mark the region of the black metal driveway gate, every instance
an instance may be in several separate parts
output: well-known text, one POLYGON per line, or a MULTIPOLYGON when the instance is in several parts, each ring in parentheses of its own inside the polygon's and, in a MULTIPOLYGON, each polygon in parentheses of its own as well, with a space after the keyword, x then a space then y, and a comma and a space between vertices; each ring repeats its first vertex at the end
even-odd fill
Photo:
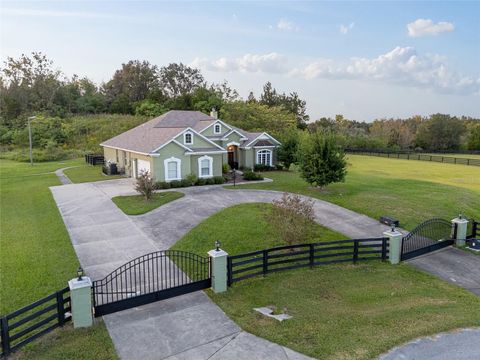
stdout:
POLYGON ((437 218, 433 218, 422 223, 418 226, 402 239, 402 248, 401 261, 405 260, 431 252, 454 244, 452 229, 452 225, 449 221, 437 218))
POLYGON ((93 282, 93 298, 96 317, 138 306, 207 288, 211 286, 210 259, 191 253, 173 250, 167 250, 150 253, 134 259, 118 268, 104 278, 93 282))

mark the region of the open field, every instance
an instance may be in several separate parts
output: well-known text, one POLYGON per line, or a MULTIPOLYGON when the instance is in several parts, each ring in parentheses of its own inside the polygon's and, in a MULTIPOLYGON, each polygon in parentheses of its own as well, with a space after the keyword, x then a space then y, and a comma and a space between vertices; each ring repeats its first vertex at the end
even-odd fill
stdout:
POLYGON ((480 218, 480 167, 418 161, 402 160, 365 156, 349 155, 348 160, 348 172, 345 183, 332 184, 323 190, 310 187, 299 175, 296 171, 275 171, 262 174, 275 181, 269 183, 242 185, 236 187, 245 189, 252 188, 294 192, 328 201, 369 216, 373 218, 378 218, 382 215, 391 215, 399 219, 402 227, 412 229, 421 222, 433 217, 440 217, 449 220, 461 213, 469 217, 480 218))
POLYGON ((113 197, 112 200, 125 214, 130 215, 138 215, 143 214, 161 206, 167 203, 175 200, 184 196, 181 192, 170 191, 168 192, 154 193, 151 199, 147 201, 142 195, 121 196, 113 197))
MULTIPOLYGON (((332 265, 276 273, 235 283, 225 294, 207 293, 221 308, 245 330, 262 337, 319 359, 371 359, 394 346, 417 337, 465 326, 474 326, 480 322, 480 313, 473 314, 469 309, 480 306, 480 299, 462 289, 453 286, 404 264, 395 266, 379 261, 374 261, 358 265, 332 265), (280 323, 275 320, 263 317, 251 309, 270 305, 281 311, 285 310, 294 318, 280 323)), ((213 239, 223 239, 222 248, 232 255, 262 249, 280 244, 273 228, 263 217, 271 204, 242 204, 223 210, 204 221, 174 245, 173 249, 195 252, 201 255, 212 248, 213 239)), ((316 241, 346 238, 319 226, 316 241)))
MULTIPOLYGON (((4 160, 0 160, 0 226, 1 230, 0 245, 0 314, 6 314, 65 287, 67 281, 76 275, 76 270, 79 264, 70 241, 69 237, 49 188, 60 183, 53 171, 59 168, 81 164, 80 160, 73 160, 35 164, 32 168, 29 164, 4 160)), ((54 347, 44 348, 35 342, 25 348, 25 358, 33 358, 29 349, 38 349, 39 358, 65 358, 65 354, 79 354, 92 335, 102 343, 102 348, 87 352, 90 359, 106 359, 109 353, 115 354, 106 329, 102 322, 97 327, 81 332, 56 331, 54 336, 59 338, 54 347), (108 338, 109 342, 101 340, 108 338)))

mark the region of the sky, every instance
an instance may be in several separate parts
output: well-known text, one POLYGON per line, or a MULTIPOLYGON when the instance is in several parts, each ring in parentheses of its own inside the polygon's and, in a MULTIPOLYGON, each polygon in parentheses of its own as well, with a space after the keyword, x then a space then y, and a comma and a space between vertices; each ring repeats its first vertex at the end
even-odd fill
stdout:
POLYGON ((332 1, 328 2, 246 1, 237 2, 93 1, 0 1, 0 57, 2 64, 8 56, 15 57, 35 51, 42 51, 68 76, 75 74, 88 77, 98 83, 109 80, 121 64, 133 59, 146 60, 160 67, 177 61, 200 68, 207 82, 226 81, 245 98, 251 90, 258 97, 265 82, 270 81, 279 92, 297 92, 307 103, 307 112, 312 120, 341 114, 350 119, 370 121, 376 118, 404 117, 440 113, 480 117, 480 1, 466 2, 400 2, 332 1))

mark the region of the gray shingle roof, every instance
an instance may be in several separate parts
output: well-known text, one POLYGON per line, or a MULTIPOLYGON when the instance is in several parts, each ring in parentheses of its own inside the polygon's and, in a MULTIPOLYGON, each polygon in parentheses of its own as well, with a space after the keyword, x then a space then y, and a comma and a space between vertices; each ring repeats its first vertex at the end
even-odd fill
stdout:
MULTIPOLYGON (((140 153, 151 153, 174 138, 184 130, 189 127, 200 133, 204 129, 215 122, 217 119, 198 111, 189 111, 173 110, 144 123, 117 136, 103 142, 101 146, 112 147, 140 153)), ((233 126, 229 125, 231 128, 236 130, 248 138, 242 145, 249 143, 262 133, 253 133, 247 132, 233 126)), ((215 150, 220 149, 211 147, 215 150)))

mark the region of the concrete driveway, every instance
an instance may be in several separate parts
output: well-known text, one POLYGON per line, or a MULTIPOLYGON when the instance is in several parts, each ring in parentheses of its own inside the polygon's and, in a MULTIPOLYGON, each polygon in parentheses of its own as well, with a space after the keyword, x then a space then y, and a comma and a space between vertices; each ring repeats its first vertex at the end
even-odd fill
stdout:
MULTIPOLYGON (((209 186, 180 189, 186 196, 141 216, 127 216, 110 200, 112 196, 135 194, 131 178, 93 183, 64 185, 51 188, 78 257, 87 274, 94 279, 100 279, 117 267, 136 257, 150 252, 167 249, 200 222, 222 209, 236 204, 250 202, 269 202, 282 196, 280 192, 256 190, 227 190, 217 186, 209 186)), ((121 359, 304 359, 307 358, 291 350, 244 332, 232 321, 202 292, 198 292, 112 314, 104 317, 108 329, 121 359)), ((411 264, 453 283, 464 287, 478 294, 478 284, 473 277, 468 277, 469 269, 479 265, 479 257, 450 248, 411 260, 411 264), (463 279, 467 273, 467 280, 463 279)), ((387 227, 368 217, 327 202, 314 199, 315 218, 318 223, 352 238, 380 237, 387 227)), ((423 357, 405 357, 402 352, 397 352, 384 359, 426 359, 423 357)), ((438 342, 431 342, 426 345, 433 352, 437 350, 438 342)))

